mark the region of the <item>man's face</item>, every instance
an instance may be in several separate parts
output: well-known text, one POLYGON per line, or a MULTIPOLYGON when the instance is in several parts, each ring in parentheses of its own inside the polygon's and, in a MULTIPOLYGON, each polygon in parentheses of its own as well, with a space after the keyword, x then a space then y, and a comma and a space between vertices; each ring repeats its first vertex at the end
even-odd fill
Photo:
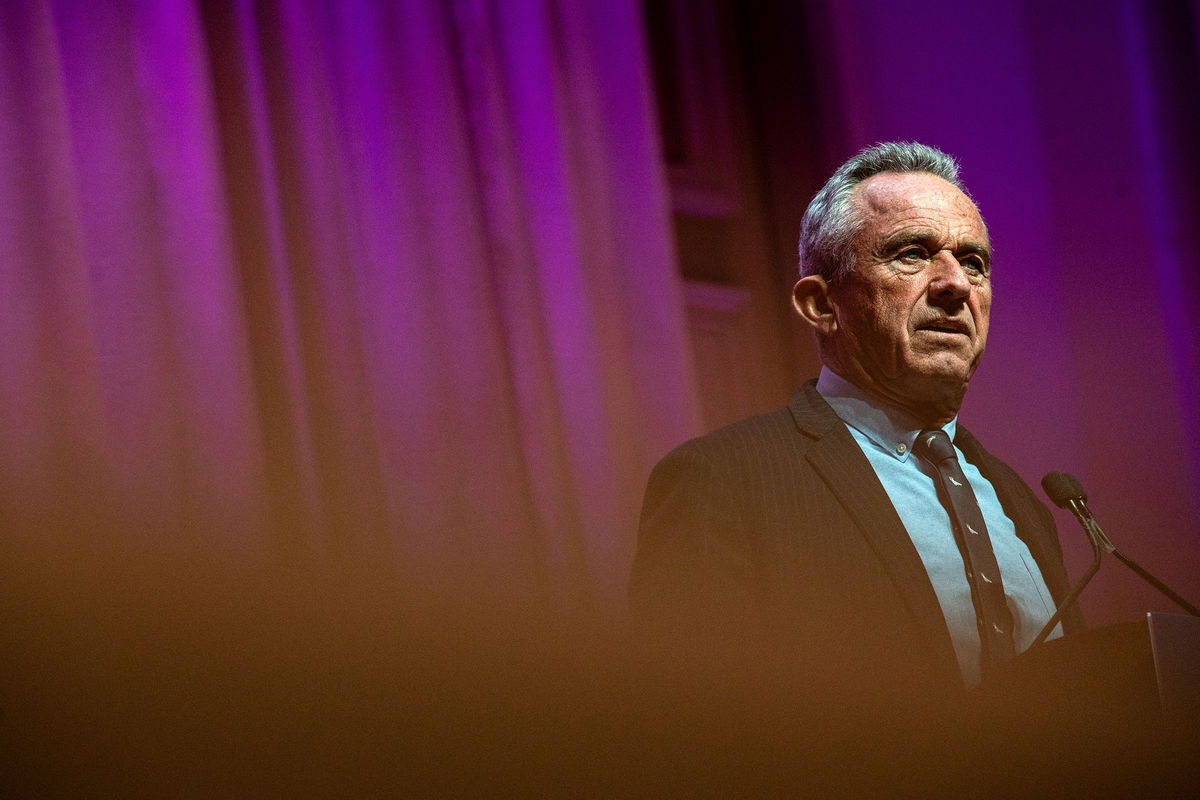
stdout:
POLYGON ((991 300, 990 251, 987 231, 974 204, 951 183, 927 173, 881 173, 862 182, 851 199, 862 223, 856 240, 852 272, 828 291, 834 315, 833 331, 826 337, 833 357, 843 376, 923 418, 951 418, 985 349, 991 300))

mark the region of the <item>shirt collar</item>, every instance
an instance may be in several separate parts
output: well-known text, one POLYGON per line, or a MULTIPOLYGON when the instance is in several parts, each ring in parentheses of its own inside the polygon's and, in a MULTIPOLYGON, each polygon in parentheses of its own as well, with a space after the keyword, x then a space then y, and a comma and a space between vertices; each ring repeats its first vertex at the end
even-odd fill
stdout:
MULTIPOLYGON (((818 378, 816 389, 845 423, 862 433, 881 450, 899 461, 907 461, 917 436, 922 429, 918 421, 908 413, 871 395, 824 366, 818 378)), ((957 417, 941 428, 954 440, 957 417)))

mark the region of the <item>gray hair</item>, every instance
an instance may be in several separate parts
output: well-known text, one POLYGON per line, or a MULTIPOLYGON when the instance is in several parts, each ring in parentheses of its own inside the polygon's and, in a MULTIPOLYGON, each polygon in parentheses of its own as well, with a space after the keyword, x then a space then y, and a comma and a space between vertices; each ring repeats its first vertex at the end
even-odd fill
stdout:
POLYGON ((915 142, 883 142, 863 150, 841 165, 818 192, 810 203, 801 222, 799 242, 800 276, 819 275, 832 284, 845 277, 852 267, 853 240, 860 227, 860 221, 851 203, 852 195, 858 184, 875 175, 886 172, 909 173, 915 172, 928 173, 948 181, 966 194, 966 189, 960 181, 958 165, 954 158, 935 148, 915 142))

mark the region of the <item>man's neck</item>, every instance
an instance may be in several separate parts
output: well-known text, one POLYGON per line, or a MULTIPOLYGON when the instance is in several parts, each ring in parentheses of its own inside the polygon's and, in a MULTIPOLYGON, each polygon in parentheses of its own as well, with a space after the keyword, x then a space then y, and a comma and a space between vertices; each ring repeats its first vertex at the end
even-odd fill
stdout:
POLYGON ((860 369, 846 368, 838 364, 825 361, 822 370, 828 370, 868 395, 876 402, 900 411, 917 420, 923 429, 938 429, 957 417, 967 384, 956 382, 952 385, 932 379, 925 381, 926 385, 889 387, 872 380, 869 374, 860 369))
POLYGON ((817 390, 827 397, 831 392, 836 396, 849 396, 866 403, 889 417, 897 426, 916 430, 935 429, 943 428, 957 417, 957 406, 952 410, 946 409, 939 413, 924 407, 918 410, 893 398, 885 396, 860 382, 848 377, 835 367, 825 364, 822 368, 817 390))

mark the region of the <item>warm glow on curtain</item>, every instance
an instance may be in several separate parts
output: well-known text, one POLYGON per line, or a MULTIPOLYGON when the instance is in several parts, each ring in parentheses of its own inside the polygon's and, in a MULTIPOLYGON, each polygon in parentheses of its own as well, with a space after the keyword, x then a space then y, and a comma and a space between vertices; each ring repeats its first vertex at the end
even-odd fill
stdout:
POLYGON ((108 537, 152 549, 161 545, 289 553, 304 558, 366 557, 394 562, 402 575, 498 581, 555 605, 613 605, 622 594, 644 476, 657 456, 695 430, 697 419, 636 2, 443 2, 78 2, 19 0, 0 11, 0 477, 6 524, 27 543, 108 537))

